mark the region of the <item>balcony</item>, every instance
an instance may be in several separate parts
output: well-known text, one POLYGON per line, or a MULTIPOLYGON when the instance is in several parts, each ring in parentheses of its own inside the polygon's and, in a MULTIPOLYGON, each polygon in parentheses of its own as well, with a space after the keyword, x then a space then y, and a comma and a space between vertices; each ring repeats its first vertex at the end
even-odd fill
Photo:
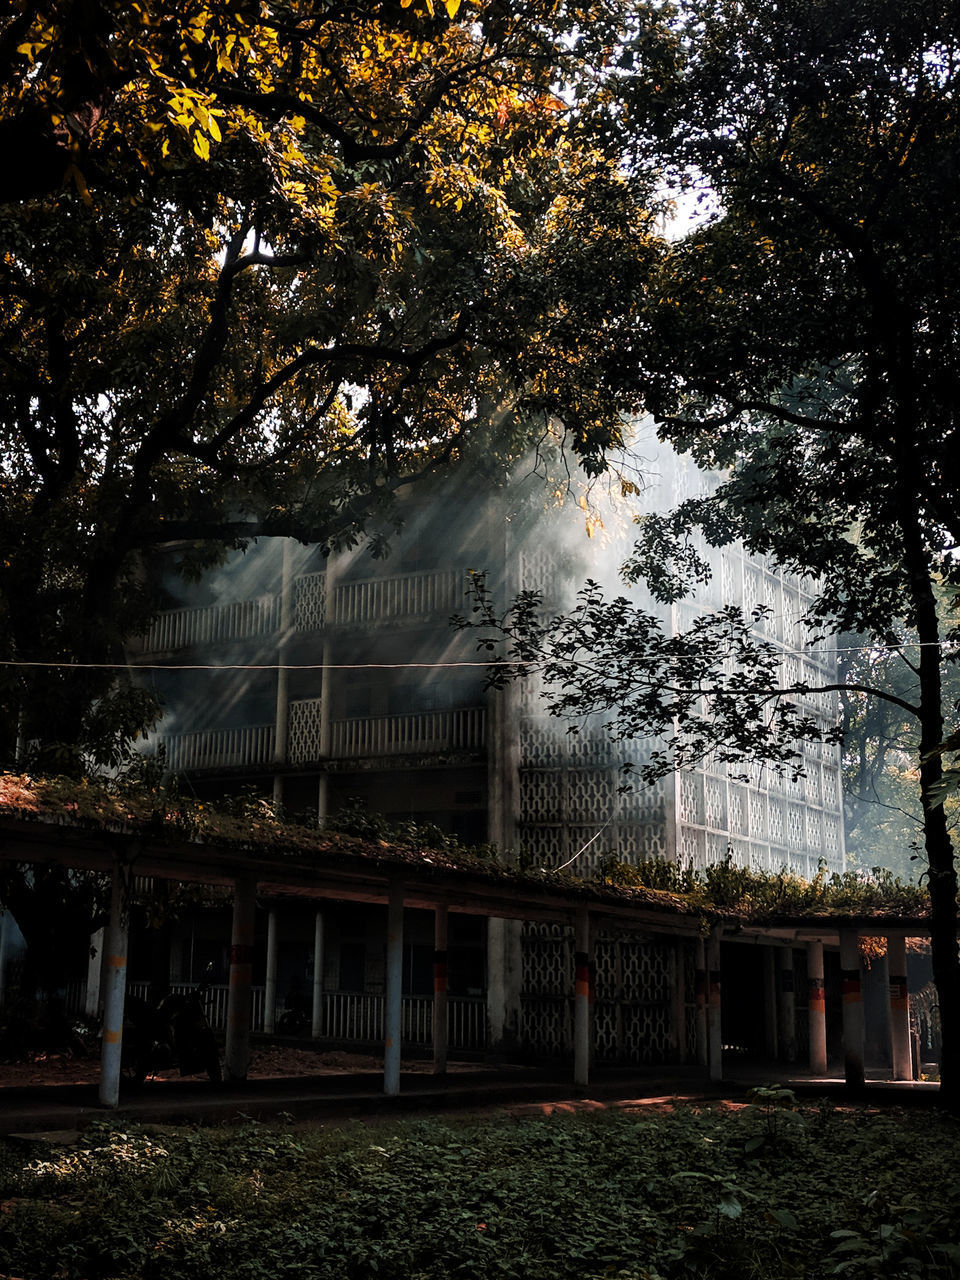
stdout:
MULTIPOLYGON (((485 708, 481 706, 386 716, 345 719, 331 723, 331 759, 345 759, 388 757, 482 751, 485 745, 485 708)), ((172 773, 220 769, 253 768, 273 769, 277 764, 275 729, 273 723, 161 736, 155 741, 165 749, 167 769, 172 773)), ((320 699, 291 701, 288 763, 302 766, 320 762, 320 699)))
POLYGON ((276 630, 278 623, 278 598, 273 595, 264 595, 252 599, 205 607, 171 610, 160 613, 141 641, 141 651, 149 653, 168 652, 193 647, 222 644, 230 641, 271 634, 276 630))
POLYGON ((464 607, 466 591, 466 573, 462 570, 450 570, 402 574, 389 577, 339 583, 333 593, 332 621, 341 625, 373 625, 401 619, 426 618, 448 614, 464 607))
POLYGON ((444 753, 481 750, 485 744, 485 707, 464 708, 334 721, 331 727, 333 757, 340 759, 383 757, 444 753))
MULTIPOLYGON (((326 596, 326 572, 299 575, 293 584, 293 623, 298 631, 320 631, 328 622, 349 626, 375 626, 389 622, 444 617, 464 607, 468 575, 461 569, 436 571, 403 574, 382 578, 343 582, 334 588, 330 602, 326 596)), ((281 604, 279 594, 265 594, 255 598, 204 607, 175 609, 160 613, 145 635, 135 643, 138 653, 164 653, 270 635, 279 629, 281 604)))
POLYGON ((275 729, 273 723, 203 731, 158 737, 157 743, 164 748, 166 755, 166 769, 172 773, 188 772, 212 769, 226 769, 272 765, 275 757, 275 729))

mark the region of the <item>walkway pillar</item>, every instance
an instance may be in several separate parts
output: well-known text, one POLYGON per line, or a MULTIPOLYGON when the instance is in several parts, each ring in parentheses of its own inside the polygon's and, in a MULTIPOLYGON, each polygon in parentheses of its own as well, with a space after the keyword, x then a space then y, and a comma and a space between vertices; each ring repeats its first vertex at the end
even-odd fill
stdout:
POLYGON ((264 1032, 269 1035, 274 1035, 276 1027, 277 986, 277 967, 278 951, 276 910, 272 909, 268 912, 264 1004, 264 1032))
POLYGON ((777 948, 776 959, 778 978, 778 1035, 781 1059, 787 1063, 793 1063, 796 1059, 796 1012, 792 946, 777 948))
POLYGON ((104 1004, 99 1099, 102 1105, 115 1109, 118 1105, 122 1050, 122 1037, 127 968, 128 928, 129 923, 128 906, 129 872, 117 861, 114 865, 112 878, 109 925, 106 931, 104 977, 104 1004))
POLYGON ((711 1080, 718 1081, 722 1080, 722 1019, 720 953, 720 932, 715 928, 711 932, 706 948, 706 954, 708 973, 708 1001, 707 1010, 709 1075, 711 1080))
POLYGON ((809 1070, 814 1076, 825 1076, 827 1068, 824 961, 823 942, 818 939, 807 942, 809 1057, 809 1070))
POLYGON ((763 973, 764 1051, 767 1058, 777 1060, 779 1050, 778 1025, 778 1004, 777 993, 778 979, 776 954, 777 948, 766 944, 763 948, 763 973))
POLYGON ((889 964, 889 987, 891 1055, 894 1080, 913 1080, 907 970, 906 939, 904 935, 894 935, 887 938, 887 953, 889 964))
POLYGON ((311 1036, 315 1039, 321 1038, 323 1031, 324 952, 324 920, 322 912, 318 909, 315 916, 314 953, 312 999, 311 1036))
POLYGON ((90 948, 88 960, 84 1013, 89 1018, 96 1019, 99 1013, 101 997, 101 986, 106 933, 105 929, 101 927, 90 935, 90 948))
POLYGON ((522 924, 518 921, 492 917, 487 920, 487 985, 486 1006, 488 1030, 487 1048, 495 1054, 507 1054, 516 1049, 520 1039, 521 1021, 521 990, 523 971, 522 924))
POLYGON ((399 881, 392 881, 389 890, 387 924, 386 986, 384 1020, 385 1051, 384 1056, 384 1093, 390 1097, 399 1094, 400 1078, 402 1022, 403 905, 403 889, 399 881))
POLYGON ((446 1075, 449 1041, 447 985, 448 929, 448 908, 446 903, 438 903, 435 908, 434 953, 434 986, 432 1020, 433 1042, 433 1070, 436 1075, 446 1075))
POLYGON ((252 984, 256 899, 256 883, 252 878, 244 877, 235 882, 231 939, 225 1058, 227 1078, 237 1081, 245 1080, 248 1072, 252 999, 252 984))
POLYGON ((704 940, 701 938, 696 941, 695 995, 696 1063, 704 1067, 708 1066, 707 987, 706 952, 704 940))
POLYGON ((857 932, 852 929, 840 929, 840 957, 843 1007, 843 1040, 845 1079, 847 1086, 853 1089, 862 1089, 865 1083, 864 1064, 864 1022, 860 970, 860 957, 857 932))
POLYGON ((584 1088, 588 1087, 592 1034, 592 977, 593 961, 591 943, 589 913, 587 907, 580 907, 577 912, 575 927, 575 988, 574 1033, 574 1082, 577 1087, 584 1088))
POLYGON ((669 945, 668 958, 671 990, 670 1035, 670 1046, 675 1061, 682 1064, 687 1061, 690 1047, 687 1043, 686 1008, 687 993, 685 989, 684 956, 685 941, 678 937, 669 945))

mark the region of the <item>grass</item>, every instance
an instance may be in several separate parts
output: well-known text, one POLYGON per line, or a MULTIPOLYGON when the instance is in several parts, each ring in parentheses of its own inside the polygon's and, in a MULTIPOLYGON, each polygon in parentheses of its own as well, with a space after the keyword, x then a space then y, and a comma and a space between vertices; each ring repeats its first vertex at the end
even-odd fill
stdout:
POLYGON ((800 1110, 786 1091, 760 1090, 754 1106, 739 1111, 678 1107, 666 1115, 599 1113, 543 1119, 429 1120, 301 1132, 279 1124, 206 1131, 100 1126, 87 1130, 79 1147, 52 1151, 7 1143, 0 1146, 0 1272, 27 1280, 176 1280, 227 1275, 233 1280, 438 1280, 442 1277, 605 1280, 743 1280, 877 1276, 947 1280, 960 1274, 956 1224, 960 1219, 960 1124, 938 1113, 835 1111, 828 1105, 800 1110))

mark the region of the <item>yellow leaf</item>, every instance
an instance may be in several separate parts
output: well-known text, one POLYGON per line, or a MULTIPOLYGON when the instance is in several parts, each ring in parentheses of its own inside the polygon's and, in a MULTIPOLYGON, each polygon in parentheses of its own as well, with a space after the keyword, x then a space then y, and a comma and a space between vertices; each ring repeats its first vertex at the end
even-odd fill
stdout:
POLYGON ((92 198, 88 186, 82 173, 76 165, 71 163, 67 168, 64 177, 64 184, 71 181, 75 186, 84 204, 88 207, 92 205, 92 198))
POLYGON ((461 0, 445 0, 445 6, 448 16, 451 20, 455 18, 461 4, 461 0))

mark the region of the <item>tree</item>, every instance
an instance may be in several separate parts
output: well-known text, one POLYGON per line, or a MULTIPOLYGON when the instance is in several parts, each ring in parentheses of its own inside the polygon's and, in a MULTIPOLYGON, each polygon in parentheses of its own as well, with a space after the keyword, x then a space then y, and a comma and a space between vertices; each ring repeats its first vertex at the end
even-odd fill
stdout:
MULTIPOLYGON (((741 538, 747 548, 809 578, 817 591, 807 619, 812 629, 856 633, 883 650, 898 652, 912 680, 903 692, 851 678, 846 688, 869 699, 882 698, 917 728, 913 756, 931 898, 933 963, 943 1023, 942 1096, 960 1105, 960 964, 957 947, 957 879, 944 805, 944 755, 960 743, 944 726, 954 711, 944 693, 944 667, 951 659, 960 568, 960 496, 955 465, 960 423, 960 239, 942 213, 960 198, 959 34, 952 12, 931 0, 900 4, 797 0, 786 6, 762 0, 693 0, 684 19, 689 57, 674 119, 677 166, 704 198, 705 219, 671 247, 624 359, 632 360, 645 402, 667 440, 722 477, 715 492, 641 524, 633 569, 666 597, 676 588, 676 566, 703 572, 689 530, 699 527, 714 546, 741 538), (937 597, 948 600, 948 622, 941 625, 937 597)), ((589 598, 584 603, 585 640, 604 639, 608 655, 637 642, 622 625, 624 606, 589 598)), ((806 691, 757 667, 740 692, 754 715, 806 691)), ((616 712, 637 676, 624 669, 622 687, 597 682, 601 702, 616 712)), ((715 675, 701 646, 689 678, 715 675)), ((739 643, 741 623, 731 618, 731 644, 739 643)), ((787 711, 785 729, 796 732, 796 713, 787 711)))
POLYGON ((259 534, 285 534, 326 544, 348 537, 406 481, 457 460, 478 436, 491 453, 514 454, 521 431, 547 416, 562 418, 572 446, 594 470, 618 434, 623 381, 608 334, 632 316, 656 246, 642 164, 623 172, 620 83, 629 70, 634 106, 670 74, 673 55, 653 16, 625 4, 552 5, 379 0, 317 6, 304 0, 120 4, 118 0, 18 4, 0 26, 0 137, 7 161, 0 184, 3 307, 0 316, 0 636, 8 662, 64 665, 4 668, 0 738, 7 760, 18 737, 46 748, 97 744, 101 757, 149 718, 151 709, 89 666, 121 660, 123 638, 142 627, 156 605, 149 567, 157 548, 180 545, 188 571, 259 534))

